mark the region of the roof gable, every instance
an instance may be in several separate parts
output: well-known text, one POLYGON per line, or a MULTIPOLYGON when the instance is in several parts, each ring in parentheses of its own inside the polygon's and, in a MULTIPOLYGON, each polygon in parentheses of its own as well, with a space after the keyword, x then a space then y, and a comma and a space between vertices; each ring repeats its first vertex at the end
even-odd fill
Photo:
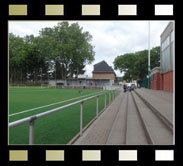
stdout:
POLYGON ((106 72, 107 73, 114 73, 115 75, 115 73, 111 66, 110 66, 104 61, 102 61, 94 65, 94 69, 93 72, 96 73, 106 72))

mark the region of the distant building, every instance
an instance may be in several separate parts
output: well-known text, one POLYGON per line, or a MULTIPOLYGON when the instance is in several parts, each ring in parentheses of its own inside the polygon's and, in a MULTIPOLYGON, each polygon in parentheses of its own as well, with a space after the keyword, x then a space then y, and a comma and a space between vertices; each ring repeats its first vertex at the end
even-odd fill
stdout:
POLYGON ((163 32, 160 37, 161 38, 161 42, 160 59, 160 68, 152 69, 151 74, 151 89, 155 89, 168 91, 173 92, 173 84, 174 66, 174 57, 175 59, 174 50, 175 46, 174 35, 174 27, 173 22, 170 22, 167 26, 163 32))
POLYGON ((94 65, 93 76, 94 77, 90 78, 89 77, 84 75, 80 76, 77 78, 69 78, 65 80, 49 80, 49 83, 47 83, 51 86, 60 86, 64 88, 66 87, 67 88, 102 88, 106 86, 109 86, 114 85, 116 79, 116 75, 113 69, 104 61, 101 62, 94 65))
POLYGON ((82 88, 95 89, 102 88, 100 89, 104 88, 101 86, 100 88, 99 86, 97 87, 94 79, 92 78, 69 78, 65 80, 49 80, 49 83, 47 83, 51 86, 56 86, 64 88, 82 88))
POLYGON ((116 75, 112 67, 108 65, 105 61, 102 61, 94 65, 94 69, 92 73, 93 73, 93 79, 95 80, 96 86, 110 86, 114 84, 116 79, 116 75))
POLYGON ((118 85, 123 85, 123 77, 116 77, 116 79, 115 83, 118 85))

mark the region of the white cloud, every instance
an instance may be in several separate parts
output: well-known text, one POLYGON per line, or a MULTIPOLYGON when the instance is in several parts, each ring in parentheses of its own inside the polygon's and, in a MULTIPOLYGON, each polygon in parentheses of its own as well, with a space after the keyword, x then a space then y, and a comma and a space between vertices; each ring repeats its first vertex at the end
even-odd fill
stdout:
MULTIPOLYGON (((69 21, 70 23, 77 22, 83 27, 83 31, 88 31, 93 37, 92 43, 95 47, 94 50, 96 54, 95 57, 95 61, 90 65, 86 65, 85 69, 86 71, 85 75, 92 76, 93 65, 103 60, 104 60, 111 66, 113 66, 113 62, 116 57, 125 53, 134 52, 149 48, 148 47, 148 21, 69 21)), ((28 35, 32 34, 36 36, 39 35, 39 31, 43 28, 56 26, 59 21, 9 21, 9 31, 17 35, 22 36, 28 35)), ((169 21, 151 21, 151 47, 160 46, 160 36, 163 31, 167 25, 169 21)), ((117 75, 121 75, 118 70, 116 71, 117 75)))

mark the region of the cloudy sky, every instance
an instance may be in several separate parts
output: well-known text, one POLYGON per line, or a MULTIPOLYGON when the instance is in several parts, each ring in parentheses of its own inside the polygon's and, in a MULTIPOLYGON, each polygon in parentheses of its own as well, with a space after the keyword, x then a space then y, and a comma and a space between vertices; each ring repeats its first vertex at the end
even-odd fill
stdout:
MULTIPOLYGON (((88 31, 93 37, 92 44, 96 47, 94 48, 95 54, 95 61, 90 65, 86 65, 85 69, 86 71, 85 75, 92 77, 93 65, 103 60, 105 60, 109 65, 113 67, 113 62, 116 57, 123 54, 128 53, 132 53, 138 51, 143 50, 148 48, 148 21, 68 21, 71 23, 77 22, 83 27, 83 31, 88 31)), ((9 32, 11 32, 22 37, 26 35, 31 35, 38 36, 41 29, 47 27, 54 27, 60 21, 10 21, 9 24, 9 32)), ((163 31, 166 27, 169 21, 150 21, 151 29, 151 48, 160 45, 160 36, 163 31)), ((118 77, 122 75, 119 71, 115 71, 118 77)))

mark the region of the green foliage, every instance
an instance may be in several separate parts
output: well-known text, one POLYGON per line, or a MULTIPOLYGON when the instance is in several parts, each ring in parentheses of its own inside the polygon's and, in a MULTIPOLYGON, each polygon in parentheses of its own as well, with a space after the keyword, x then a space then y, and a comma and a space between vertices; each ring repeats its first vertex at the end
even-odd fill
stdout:
MULTIPOLYGON (((120 72, 124 72, 125 73, 123 79, 124 80, 131 81, 133 80, 146 78, 148 71, 148 52, 147 50, 143 50, 135 53, 130 53, 126 54, 116 57, 113 63, 116 70, 120 70, 120 72)), ((153 67, 159 66, 160 58, 160 47, 156 47, 151 50, 151 69, 155 68, 153 67)))
POLYGON ((95 52, 93 50, 93 45, 91 44, 92 36, 87 32, 83 32, 82 26, 81 28, 78 23, 74 23, 70 25, 68 22, 62 22, 51 28, 45 28, 41 29, 38 36, 28 35, 22 38, 11 33, 9 35, 9 56, 10 78, 10 82, 12 83, 29 81, 33 80, 34 81, 51 78, 64 79, 70 77, 70 78, 79 76, 77 74, 83 74, 85 65, 91 63, 94 59, 95 52))
POLYGON ((80 27, 78 23, 74 23, 69 26, 68 22, 62 22, 53 28, 46 28, 41 30, 40 33, 40 39, 41 41, 40 48, 41 53, 47 55, 50 61, 54 61, 56 65, 57 71, 61 70, 61 78, 64 78, 73 77, 75 74, 76 78, 78 74, 82 74, 85 72, 83 69, 87 63, 91 63, 94 59, 94 54, 93 47, 91 44, 92 36, 87 32, 83 32, 81 27, 80 27))

